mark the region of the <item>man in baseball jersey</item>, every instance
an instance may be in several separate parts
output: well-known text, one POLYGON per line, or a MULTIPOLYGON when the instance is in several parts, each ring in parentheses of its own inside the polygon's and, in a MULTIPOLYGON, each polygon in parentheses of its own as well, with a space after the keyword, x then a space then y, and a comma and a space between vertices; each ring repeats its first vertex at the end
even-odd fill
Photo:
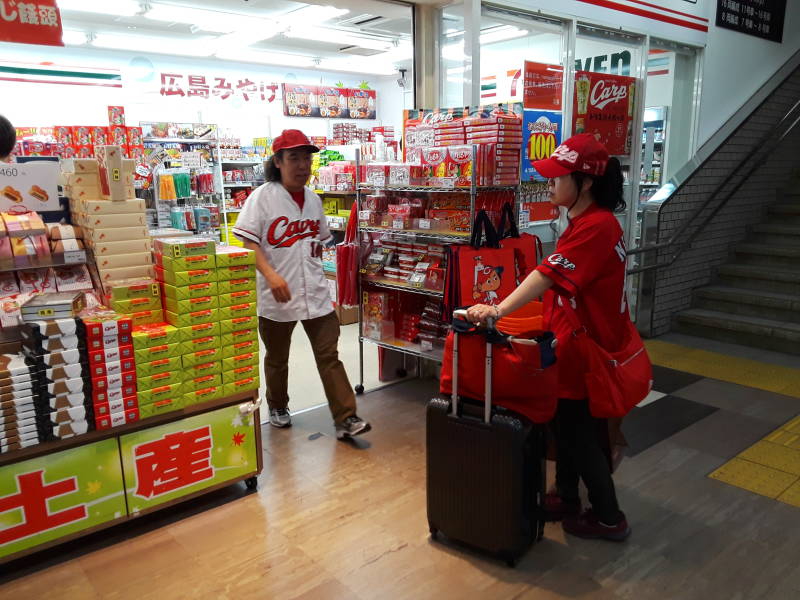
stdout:
POLYGON ((319 197, 305 186, 311 174, 311 154, 320 150, 299 130, 285 130, 273 143, 273 155, 266 167, 266 183, 255 190, 248 198, 233 230, 246 247, 255 251, 258 271, 258 302, 259 330, 266 349, 264 364, 271 426, 282 428, 292 425, 288 407, 288 366, 291 336, 297 321, 301 322, 310 342, 335 425, 337 439, 344 439, 369 431, 371 425, 357 416, 355 396, 344 367, 338 357, 339 321, 335 315, 321 261, 322 244, 331 237, 319 197))

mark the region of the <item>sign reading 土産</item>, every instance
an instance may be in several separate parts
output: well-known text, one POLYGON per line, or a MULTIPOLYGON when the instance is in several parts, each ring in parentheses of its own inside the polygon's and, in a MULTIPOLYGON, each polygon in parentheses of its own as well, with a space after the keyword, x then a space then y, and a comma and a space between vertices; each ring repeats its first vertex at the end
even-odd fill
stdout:
POLYGON ((38 45, 63 46, 61 16, 55 0, 0 0, 0 41, 38 45))
POLYGON ((775 42, 781 43, 783 32, 787 0, 717 0, 716 26, 751 35, 775 42))
POLYGON ((575 90, 573 100, 573 134, 584 133, 592 133, 604 144, 611 155, 629 155, 632 142, 632 126, 635 102, 636 82, 635 78, 579 70, 575 75, 575 90))

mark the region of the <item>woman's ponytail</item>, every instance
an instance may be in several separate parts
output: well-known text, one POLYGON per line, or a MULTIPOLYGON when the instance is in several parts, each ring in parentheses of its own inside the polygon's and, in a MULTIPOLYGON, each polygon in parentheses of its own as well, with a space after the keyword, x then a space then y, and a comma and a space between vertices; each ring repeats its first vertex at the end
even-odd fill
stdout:
POLYGON ((626 206, 623 194, 623 188, 624 178, 619 160, 615 157, 611 157, 608 162, 604 176, 593 177, 593 183, 591 191, 596 203, 600 206, 611 210, 615 212, 624 210, 626 206))

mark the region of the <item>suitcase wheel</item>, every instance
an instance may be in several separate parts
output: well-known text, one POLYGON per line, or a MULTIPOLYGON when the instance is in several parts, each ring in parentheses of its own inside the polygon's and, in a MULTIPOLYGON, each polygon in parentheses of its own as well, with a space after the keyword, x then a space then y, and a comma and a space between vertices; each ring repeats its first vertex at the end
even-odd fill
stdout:
POLYGON ((432 540, 436 540, 438 535, 438 529, 435 529, 437 528, 431 526, 429 529, 431 537, 432 540))

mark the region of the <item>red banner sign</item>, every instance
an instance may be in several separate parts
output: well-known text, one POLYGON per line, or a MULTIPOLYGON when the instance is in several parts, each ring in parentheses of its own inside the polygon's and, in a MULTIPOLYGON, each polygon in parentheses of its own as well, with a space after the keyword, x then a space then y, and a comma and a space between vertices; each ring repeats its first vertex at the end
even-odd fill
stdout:
POLYGON ((561 110, 563 70, 562 66, 525 61, 523 86, 524 84, 523 103, 525 109, 561 110))
POLYGON ((573 101, 573 133, 593 133, 604 144, 611 155, 629 155, 632 141, 632 123, 635 100, 635 78, 584 71, 577 71, 575 77, 575 91, 573 101))
POLYGON ((40 45, 63 46, 62 35, 62 24, 59 10, 56 4, 56 0, 33 0, 25 2, 18 0, 0 0, 0 41, 40 45))

